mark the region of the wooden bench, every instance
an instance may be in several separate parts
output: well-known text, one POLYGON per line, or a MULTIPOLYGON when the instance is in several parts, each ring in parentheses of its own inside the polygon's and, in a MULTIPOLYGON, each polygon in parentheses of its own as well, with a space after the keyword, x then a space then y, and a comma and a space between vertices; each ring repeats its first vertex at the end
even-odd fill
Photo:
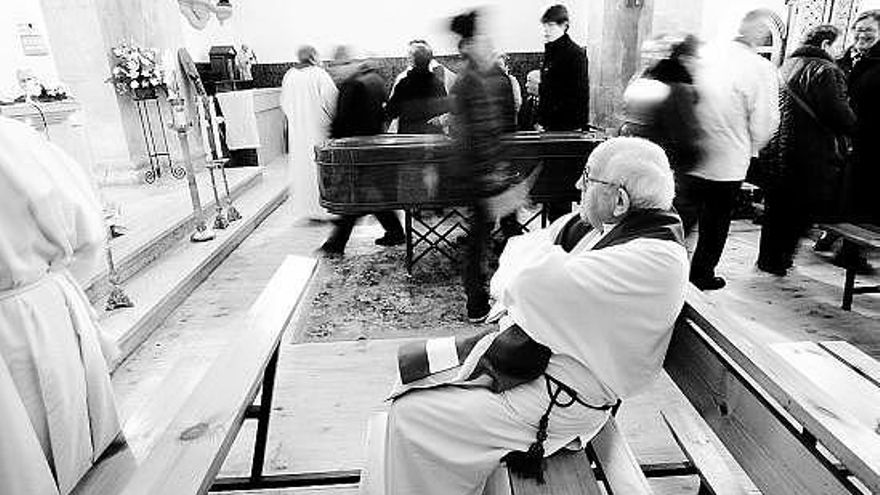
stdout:
MULTIPOLYGON (((868 224, 835 223, 819 225, 822 229, 840 236, 843 240, 844 244, 856 248, 874 250, 880 249, 880 227, 868 224)), ((880 292, 880 285, 855 286, 856 266, 850 264, 846 268, 842 305, 842 309, 851 310, 852 300, 855 294, 874 293, 880 292)))
POLYGON ((626 440, 613 415, 584 450, 563 449, 546 459, 544 485, 509 472, 511 491, 512 495, 572 495, 576 494, 599 495, 607 494, 646 495, 654 493, 647 479, 693 475, 700 477, 700 493, 723 495, 740 495, 748 493, 748 489, 728 468, 722 455, 716 447, 720 442, 700 419, 680 409, 670 407, 661 410, 660 414, 675 442, 688 459, 684 464, 640 464, 626 440))
POLYGON ((122 440, 103 455, 76 487, 74 494, 202 494, 212 490, 255 489, 280 486, 295 486, 328 480, 356 482, 358 474, 350 472, 299 474, 280 477, 263 475, 263 468, 276 369, 282 335, 308 293, 317 262, 313 259, 289 256, 277 270, 250 310, 241 333, 212 364, 205 375, 179 409, 167 406, 162 397, 156 397, 150 407, 126 421, 122 440), (214 480, 245 419, 257 419, 257 427, 250 478, 214 480), (261 389, 259 404, 254 403, 261 389))
POLYGON ((880 492, 880 388, 877 384, 880 373, 877 362, 845 343, 805 343, 766 345, 751 335, 749 330, 730 323, 723 314, 709 304, 702 293, 690 286, 686 304, 675 330, 665 364, 668 373, 762 492, 770 494, 824 495, 880 492))

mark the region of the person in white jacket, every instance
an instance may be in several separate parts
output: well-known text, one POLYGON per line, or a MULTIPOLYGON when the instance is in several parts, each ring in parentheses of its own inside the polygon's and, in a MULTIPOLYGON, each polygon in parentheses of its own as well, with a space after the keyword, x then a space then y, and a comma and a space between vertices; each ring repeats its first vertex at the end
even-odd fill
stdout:
POLYGON ((675 206, 681 216, 687 234, 697 225, 699 237, 691 260, 690 281, 702 290, 715 290, 725 286, 725 280, 714 273, 725 246, 736 196, 746 175, 750 161, 767 143, 775 132, 779 122, 778 93, 779 87, 777 70, 772 63, 759 55, 754 48, 769 34, 769 11, 760 9, 747 13, 741 23, 738 37, 732 41, 706 50, 696 74, 696 87, 700 98, 694 111, 704 136, 701 140, 702 158, 694 169, 677 177, 675 206))

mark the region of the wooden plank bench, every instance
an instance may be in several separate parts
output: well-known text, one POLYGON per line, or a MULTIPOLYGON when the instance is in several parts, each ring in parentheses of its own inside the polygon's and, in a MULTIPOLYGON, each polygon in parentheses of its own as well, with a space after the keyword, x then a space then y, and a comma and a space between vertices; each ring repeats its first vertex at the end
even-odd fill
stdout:
POLYGON ((721 443, 695 413, 672 407, 662 408, 660 414, 676 443, 688 459, 688 463, 671 465, 653 465, 641 464, 626 440, 613 415, 585 449, 578 450, 563 449, 547 458, 545 466, 545 484, 540 484, 509 472, 511 495, 546 495, 603 494, 648 495, 654 493, 647 479, 693 475, 700 476, 700 494, 739 495, 749 493, 750 485, 743 484, 728 467, 718 447, 721 443))
POLYGON ((729 322, 723 314, 709 304, 702 293, 690 286, 686 304, 675 330, 665 365, 665 369, 763 493, 782 494, 823 494, 880 493, 880 396, 875 383, 880 371, 876 363, 850 346, 840 343, 804 344, 781 344, 772 348, 758 341, 745 330, 729 322))
MULTIPOLYGON (((849 245, 855 248, 874 250, 880 249, 880 227, 868 224, 836 223, 832 224, 821 224, 820 228, 838 235, 842 238, 845 245, 849 245)), ((856 268, 853 264, 846 267, 842 305, 842 310, 851 310, 853 295, 859 294, 880 292, 880 285, 855 286, 856 268)))
POLYGON ((96 494, 202 494, 212 490, 250 489, 279 486, 295 486, 328 480, 356 482, 358 474, 345 472, 286 475, 282 481, 262 474, 276 369, 283 332, 307 296, 315 272, 316 260, 290 255, 278 269, 249 311, 242 332, 212 364, 205 375, 179 408, 169 407, 159 395, 142 414, 123 426, 123 438, 106 453, 81 481, 74 491, 76 495, 96 494), (214 480, 245 419, 256 419, 258 423, 250 477, 242 479, 214 480), (259 405, 253 404, 261 389, 259 405), (160 432, 149 431, 152 427, 160 427, 160 432))

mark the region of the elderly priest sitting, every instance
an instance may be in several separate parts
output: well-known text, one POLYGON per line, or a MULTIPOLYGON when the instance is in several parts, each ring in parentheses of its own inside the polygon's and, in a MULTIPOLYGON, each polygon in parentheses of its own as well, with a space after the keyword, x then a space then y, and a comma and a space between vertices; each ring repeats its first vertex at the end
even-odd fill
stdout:
POLYGON ((671 209, 675 186, 667 158, 661 148, 641 138, 614 138, 595 148, 577 185, 582 194, 579 211, 558 219, 546 229, 512 238, 501 256, 500 265, 490 285, 496 303, 492 314, 499 323, 498 329, 468 338, 435 339, 403 345, 398 353, 400 377, 387 418, 376 418, 369 427, 367 464, 361 486, 362 494, 479 495, 501 461, 527 476, 542 479, 542 458, 576 439, 587 441, 601 429, 613 405, 645 388, 660 371, 675 320, 683 304, 689 266, 679 218, 671 209))

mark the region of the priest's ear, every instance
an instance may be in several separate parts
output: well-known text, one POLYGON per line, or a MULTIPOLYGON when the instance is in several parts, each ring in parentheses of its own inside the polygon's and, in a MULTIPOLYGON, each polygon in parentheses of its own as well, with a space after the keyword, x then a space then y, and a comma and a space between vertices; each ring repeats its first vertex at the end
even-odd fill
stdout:
POLYGON ((626 189, 622 187, 617 187, 617 196, 613 210, 613 214, 615 218, 620 218, 628 212, 630 208, 631 202, 629 194, 626 189))

